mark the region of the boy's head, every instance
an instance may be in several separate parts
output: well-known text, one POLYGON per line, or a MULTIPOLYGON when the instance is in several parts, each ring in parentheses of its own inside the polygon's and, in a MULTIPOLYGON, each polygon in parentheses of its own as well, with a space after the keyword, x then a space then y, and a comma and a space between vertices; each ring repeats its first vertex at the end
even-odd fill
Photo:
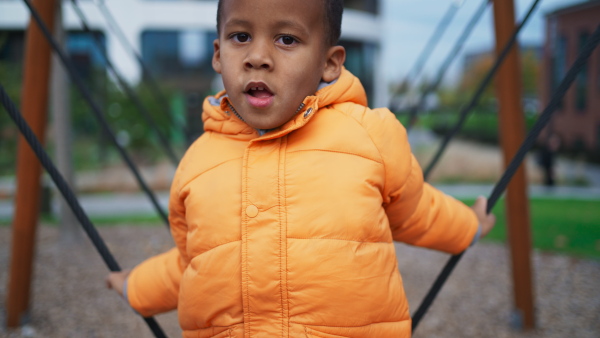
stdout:
POLYGON ((280 126, 291 119, 306 96, 314 94, 321 81, 330 82, 339 77, 345 57, 345 50, 336 44, 339 39, 343 6, 343 0, 220 0, 218 6, 217 23, 218 27, 218 38, 214 43, 213 68, 222 75, 230 101, 244 121, 256 129, 272 129, 280 126))
MULTIPOLYGON (((344 0, 322 0, 323 6, 323 19, 326 26, 326 30, 324 36, 326 45, 333 46, 337 44, 341 34, 341 28, 344 0)), ((217 10, 217 34, 219 34, 221 30, 222 5, 225 0, 219 0, 217 10)))

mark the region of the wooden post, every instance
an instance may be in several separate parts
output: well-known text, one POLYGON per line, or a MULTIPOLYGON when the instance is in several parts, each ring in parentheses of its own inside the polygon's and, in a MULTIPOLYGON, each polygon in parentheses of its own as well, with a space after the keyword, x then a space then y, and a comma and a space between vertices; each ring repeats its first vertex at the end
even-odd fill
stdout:
MULTIPOLYGON (((12 233, 12 247, 7 299, 7 326, 12 328, 20 326, 26 318, 29 305, 36 227, 39 218, 40 196, 41 165, 24 138, 20 137, 18 142, 17 163, 17 187, 15 201, 15 209, 12 233)), ((41 142, 43 142, 47 117, 48 87, 51 54, 50 47, 32 17, 27 30, 26 41, 21 111, 30 126, 41 142)), ((37 0, 32 3, 48 27, 53 30, 56 0, 37 0)))
MULTIPOLYGON (((530 329, 534 327, 534 316, 530 253, 531 245, 529 206, 527 194, 527 186, 524 165, 521 165, 508 186, 506 195, 507 229, 511 252, 515 308, 513 317, 515 326, 522 329, 530 329)), ((525 127, 521 96, 522 89, 520 63, 518 49, 515 45, 510 52, 499 70, 496 80, 496 92, 500 109, 499 113, 500 141, 504 157, 504 166, 507 167, 510 161, 517 151, 524 139, 525 127)), ((494 9, 494 19, 496 39, 496 50, 498 54, 509 40, 515 28, 514 7, 513 0, 493 1, 494 9)))

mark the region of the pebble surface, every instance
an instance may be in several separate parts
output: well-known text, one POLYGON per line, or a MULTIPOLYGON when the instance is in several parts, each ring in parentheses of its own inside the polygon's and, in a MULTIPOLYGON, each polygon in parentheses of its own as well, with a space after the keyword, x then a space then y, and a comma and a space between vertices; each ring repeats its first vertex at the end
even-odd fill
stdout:
MULTIPOLYGON (((544 338, 561 337, 600 338, 600 261, 581 259, 535 251, 532 256, 536 328, 524 332, 511 326, 513 309, 512 282, 509 253, 505 245, 485 242, 478 244, 467 252, 414 333, 414 337, 503 337, 544 338)), ((54 226, 41 226, 38 230, 29 322, 20 328, 6 329, 6 302, 10 257, 11 228, 3 225, 0 229, 0 295, 3 305, 0 309, 0 337, 153 337, 145 323, 113 292, 106 289, 104 280, 108 270, 88 239, 83 237, 77 244, 64 244, 59 238, 58 228, 54 226)), ((173 242, 163 226, 102 226, 99 231, 113 254, 122 267, 132 267, 147 257, 168 250, 173 242)), ((398 261, 409 303, 414 311, 449 257, 445 254, 397 244, 398 261)), ((181 336, 176 313, 172 312, 156 317, 169 338, 181 336)))

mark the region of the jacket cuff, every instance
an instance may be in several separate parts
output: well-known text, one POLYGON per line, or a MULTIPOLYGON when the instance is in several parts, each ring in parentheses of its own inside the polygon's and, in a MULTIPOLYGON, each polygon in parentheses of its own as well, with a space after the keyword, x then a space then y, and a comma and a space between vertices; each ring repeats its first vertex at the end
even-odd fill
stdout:
POLYGON ((470 247, 474 246, 479 240, 481 235, 482 229, 481 224, 479 224, 478 227, 478 229, 474 236, 470 245, 468 246, 470 247))

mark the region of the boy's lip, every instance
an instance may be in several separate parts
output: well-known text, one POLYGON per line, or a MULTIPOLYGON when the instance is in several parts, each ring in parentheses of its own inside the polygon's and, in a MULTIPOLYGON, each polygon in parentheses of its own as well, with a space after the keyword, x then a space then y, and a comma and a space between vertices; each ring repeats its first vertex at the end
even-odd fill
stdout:
POLYGON ((265 108, 269 106, 273 102, 274 94, 270 89, 264 82, 260 81, 252 81, 247 84, 245 88, 244 93, 249 104, 257 108, 265 108))

